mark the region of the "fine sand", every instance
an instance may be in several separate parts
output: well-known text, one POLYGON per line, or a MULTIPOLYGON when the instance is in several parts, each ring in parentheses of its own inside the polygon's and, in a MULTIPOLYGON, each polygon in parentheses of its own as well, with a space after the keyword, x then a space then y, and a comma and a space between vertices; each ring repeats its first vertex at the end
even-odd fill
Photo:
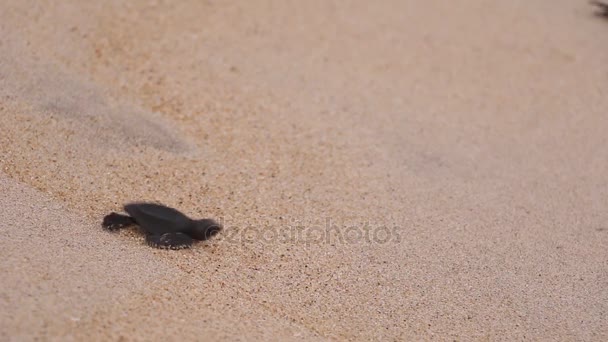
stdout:
POLYGON ((529 1, 329 1, 55 1, 5 0, 0 8, 0 340, 283 340, 608 340, 608 21, 593 15, 594 8, 585 1, 557 0, 529 1), (216 238, 179 252, 149 248, 134 228, 113 234, 100 229, 103 216, 134 200, 159 201, 197 218, 210 217, 223 221, 225 229, 216 238))

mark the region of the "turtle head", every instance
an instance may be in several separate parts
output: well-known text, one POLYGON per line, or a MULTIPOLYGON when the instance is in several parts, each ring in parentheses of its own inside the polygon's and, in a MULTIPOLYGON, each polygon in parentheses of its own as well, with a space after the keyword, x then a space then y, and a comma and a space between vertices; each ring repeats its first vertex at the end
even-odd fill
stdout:
POLYGON ((220 224, 214 220, 210 219, 202 219, 193 221, 193 226, 192 230, 190 234, 194 239, 201 240, 206 240, 217 234, 223 228, 220 224))

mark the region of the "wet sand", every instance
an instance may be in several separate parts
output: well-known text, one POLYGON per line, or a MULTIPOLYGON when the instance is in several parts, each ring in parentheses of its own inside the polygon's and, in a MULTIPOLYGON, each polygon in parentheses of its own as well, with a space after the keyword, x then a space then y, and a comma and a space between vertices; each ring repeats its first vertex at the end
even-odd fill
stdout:
POLYGON ((436 1, 316 1, 183 2, 109 1, 103 3, 11 1, 0 4, 0 179, 0 272, 0 340, 160 340, 165 338, 251 340, 433 340, 606 340, 608 336, 608 115, 607 21, 594 16, 590 4, 567 1, 503 2, 468 1, 457 5, 436 1), (218 237, 182 252, 150 249, 135 229, 113 234, 100 229, 102 216, 134 200, 158 201, 194 216, 221 219, 226 229, 218 237))

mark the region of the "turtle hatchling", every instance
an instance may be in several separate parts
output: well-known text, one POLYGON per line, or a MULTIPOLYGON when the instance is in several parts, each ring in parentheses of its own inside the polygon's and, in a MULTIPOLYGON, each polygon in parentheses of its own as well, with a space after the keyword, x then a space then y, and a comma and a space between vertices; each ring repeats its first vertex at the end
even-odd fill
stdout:
POLYGON ((130 203, 125 205, 124 209, 129 215, 120 214, 113 212, 103 218, 102 227, 110 231, 115 231, 133 225, 138 225, 142 231, 146 234, 146 242, 153 247, 165 249, 179 249, 190 248, 195 240, 203 241, 208 239, 216 234, 222 229, 221 225, 214 220, 210 219, 193 220, 182 213, 175 209, 158 204, 156 203, 130 203))
POLYGON ((598 1, 592 0, 591 3, 592 4, 596 6, 598 10, 596 13, 596 15, 602 17, 606 19, 608 19, 608 3, 606 3, 602 1, 598 1))

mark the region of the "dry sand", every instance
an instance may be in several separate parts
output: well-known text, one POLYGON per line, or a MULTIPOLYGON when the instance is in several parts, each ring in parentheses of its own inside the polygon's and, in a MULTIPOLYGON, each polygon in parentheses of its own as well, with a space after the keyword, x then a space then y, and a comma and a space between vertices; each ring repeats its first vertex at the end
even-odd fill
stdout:
POLYGON ((608 22, 593 16, 589 3, 563 0, 525 1, 354 1, 61 1, 5 0, 0 5, 0 300, 0 340, 156 340, 181 337, 190 340, 333 340, 486 340, 608 340, 608 48, 608 22), (111 234, 100 229, 101 217, 131 200, 159 201, 197 217, 221 218, 226 229, 218 238, 185 251, 165 251, 148 248, 135 230, 111 234))

